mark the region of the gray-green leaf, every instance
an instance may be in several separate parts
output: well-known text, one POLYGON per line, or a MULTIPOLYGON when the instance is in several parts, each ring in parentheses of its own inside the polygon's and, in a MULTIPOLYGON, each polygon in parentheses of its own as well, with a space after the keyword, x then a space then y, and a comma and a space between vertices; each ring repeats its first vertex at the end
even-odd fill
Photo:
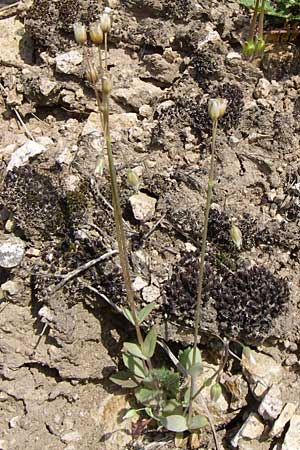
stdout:
POLYGON ((157 334, 155 328, 153 327, 150 331, 146 337, 144 341, 143 349, 143 354, 144 354, 146 358, 151 358, 153 355, 155 351, 157 339, 157 334))
POLYGON ((142 361, 138 358, 124 352, 123 357, 123 361, 126 367, 136 376, 140 378, 144 378, 146 375, 142 361))
POLYGON ((124 349, 130 354, 138 358, 146 360, 147 358, 142 352, 140 346, 134 343, 126 342, 124 344, 124 349))
POLYGON ((151 313, 155 306, 155 303, 153 302, 146 305, 146 306, 139 311, 138 311, 137 315, 138 319, 138 323, 141 324, 148 316, 151 313))
POLYGON ((196 416, 192 417, 191 421, 189 425, 188 429, 192 431, 198 430, 203 427, 207 425, 208 423, 207 416, 197 415, 196 416))
POLYGON ((166 417, 161 417, 160 420, 161 423, 167 430, 175 432, 182 432, 187 430, 188 428, 187 421, 186 417, 185 417, 181 415, 170 415, 166 417))
POLYGON ((138 386, 138 384, 135 380, 131 378, 131 374, 129 372, 125 371, 120 371, 110 377, 110 380, 114 382, 116 384, 124 388, 134 388, 138 386))

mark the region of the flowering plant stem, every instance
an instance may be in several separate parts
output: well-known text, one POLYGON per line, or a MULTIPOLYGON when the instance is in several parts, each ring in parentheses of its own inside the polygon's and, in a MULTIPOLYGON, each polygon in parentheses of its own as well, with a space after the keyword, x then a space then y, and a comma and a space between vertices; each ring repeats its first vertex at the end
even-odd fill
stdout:
MULTIPOLYGON (((102 117, 108 162, 111 184, 113 206, 117 240, 121 267, 128 301, 134 321, 136 333, 139 345, 143 346, 143 339, 137 316, 137 311, 134 299, 134 295, 131 281, 127 251, 125 234, 122 219, 122 214, 117 183, 116 172, 112 151, 111 144, 109 121, 109 98, 107 94, 103 93, 102 106, 99 101, 98 106, 100 117, 102 117)), ((99 98, 97 95, 97 102, 99 98)))
MULTIPOLYGON (((209 173, 206 202, 205 213, 202 237, 199 272, 198 277, 198 287, 195 319, 192 364, 194 365, 196 361, 196 355, 200 323, 200 317, 202 301, 203 282, 206 247, 207 242, 208 222, 212 196, 213 187, 215 182, 215 150, 218 119, 214 119, 213 122, 212 136, 211 155, 209 173)), ((191 420, 192 414, 192 406, 195 390, 196 392, 196 377, 191 374, 191 383, 189 407, 189 420, 191 420)))

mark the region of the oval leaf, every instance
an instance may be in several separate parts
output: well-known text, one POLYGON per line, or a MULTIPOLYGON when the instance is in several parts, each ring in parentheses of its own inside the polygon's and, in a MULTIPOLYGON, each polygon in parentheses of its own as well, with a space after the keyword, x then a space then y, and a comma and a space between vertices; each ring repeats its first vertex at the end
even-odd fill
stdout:
POLYGON ((132 313, 131 312, 128 308, 124 307, 122 310, 123 314, 129 322, 130 322, 134 325, 135 325, 132 313))
POLYGON ((137 313, 138 323, 141 324, 148 316, 152 311, 155 306, 155 303, 153 302, 149 304, 148 304, 137 313))
POLYGON ((188 429, 186 416, 185 417, 181 415, 170 415, 166 417, 161 417, 160 420, 161 423, 167 430, 175 432, 182 432, 187 430, 188 429))
POLYGON ((140 386, 135 392, 135 396, 138 402, 139 402, 143 404, 147 404, 159 396, 159 391, 155 390, 156 389, 147 388, 140 386))
POLYGON ((134 343, 125 342, 124 345, 124 349, 130 354, 138 358, 146 360, 147 358, 142 352, 140 346, 134 343))
POLYGON ((146 376, 142 361, 138 358, 137 358, 132 355, 126 353, 124 354, 123 355, 123 361, 126 367, 136 376, 140 378, 144 378, 146 376))
POLYGON ((207 416, 197 415, 193 417, 192 418, 188 428, 192 431, 197 430, 207 425, 208 423, 207 416))
POLYGON ((157 334, 155 328, 153 327, 150 331, 146 337, 144 341, 143 349, 143 354, 144 354, 146 358, 151 358, 153 355, 155 351, 157 339, 157 334))
POLYGON ((123 420, 130 419, 134 417, 138 416, 138 412, 139 410, 134 409, 130 409, 124 414, 123 419, 123 420))
POLYGON ((124 388, 134 388, 138 386, 138 383, 134 380, 131 378, 131 374, 129 372, 125 371, 120 371, 110 377, 110 380, 114 382, 116 384, 124 388))
POLYGON ((212 402, 216 402, 220 397, 222 392, 222 388, 220 384, 218 383, 214 383, 216 384, 213 384, 210 390, 210 394, 211 400, 212 402))

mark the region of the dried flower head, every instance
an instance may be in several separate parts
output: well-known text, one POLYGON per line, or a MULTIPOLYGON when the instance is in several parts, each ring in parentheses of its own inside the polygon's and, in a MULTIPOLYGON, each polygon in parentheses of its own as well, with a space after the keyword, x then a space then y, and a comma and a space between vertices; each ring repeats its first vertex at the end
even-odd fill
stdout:
POLYGON ((208 103, 208 112, 210 117, 212 121, 218 120, 220 118, 225 114, 228 102, 226 99, 218 98, 214 99, 210 99, 208 103))
POLYGON ((78 22, 73 25, 74 37, 77 43, 81 45, 85 44, 87 41, 87 35, 86 26, 83 24, 79 22, 78 22))
POLYGON ((112 87, 112 81, 110 76, 108 75, 107 75, 103 77, 102 86, 102 92, 107 95, 109 95, 111 93, 112 87))
POLYGON ((110 31, 111 27, 111 20, 110 9, 108 8, 106 8, 101 18, 101 28, 103 32, 103 33, 107 33, 110 31))
POLYGON ((97 83, 98 79, 99 79, 99 75, 97 70, 95 66, 94 65, 90 65, 86 71, 86 79, 93 84, 97 83))
POLYGON ((93 43, 97 45, 102 44, 103 40, 103 32, 101 27, 101 23, 99 21, 91 24, 90 23, 89 30, 90 37, 93 43))

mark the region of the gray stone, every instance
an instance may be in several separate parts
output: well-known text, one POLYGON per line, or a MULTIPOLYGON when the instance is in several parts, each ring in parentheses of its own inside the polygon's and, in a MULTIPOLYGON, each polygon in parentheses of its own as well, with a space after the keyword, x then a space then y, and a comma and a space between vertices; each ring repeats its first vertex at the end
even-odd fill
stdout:
POLYGON ((7 167, 7 171, 10 171, 17 167, 20 167, 28 163, 30 159, 40 154, 45 152, 46 150, 45 146, 38 143, 30 140, 13 152, 7 167))
POLYGON ((77 431, 71 431, 66 433, 61 436, 61 440, 65 443, 76 442, 80 441, 82 438, 79 432, 77 431))
POLYGON ((8 281, 2 284, 1 287, 2 291, 8 293, 8 295, 13 296, 19 293, 21 289, 22 285, 21 282, 9 280, 8 281))
POLYGON ((0 37, 1 59, 2 65, 10 65, 22 68, 24 67, 24 62, 30 65, 32 61, 33 49, 29 39, 25 34, 24 25, 14 16, 6 18, 2 18, 0 22, 0 37))
POLYGON ((155 213, 155 207, 157 200, 143 193, 139 193, 131 196, 129 199, 133 212, 135 219, 141 221, 145 222, 152 219, 155 213))
POLYGON ((77 72, 78 70, 78 66, 82 63, 83 59, 83 58, 80 52, 76 50, 71 50, 69 52, 57 55, 55 59, 56 67, 57 71, 58 71, 65 74, 73 74, 77 72))
POLYGON ((270 433, 270 436, 275 437, 279 437, 283 431, 285 426, 290 420, 294 414, 298 406, 298 403, 287 403, 282 410, 279 416, 275 422, 274 423, 270 433))
POLYGON ((289 428, 284 439, 284 441, 282 445, 282 450, 300 450, 300 415, 294 415, 291 419, 289 428))
POLYGON ((142 294, 143 300, 147 303, 151 303, 157 300, 160 296, 160 290, 157 286, 152 285, 144 287, 142 294))
POLYGON ((257 439, 260 438, 263 433, 264 429, 264 425, 258 415, 254 413, 250 413, 249 415, 240 429, 231 441, 231 445, 234 447, 238 447, 240 439, 251 440, 257 439))
POLYGON ((258 409, 259 414, 266 420, 274 420, 278 417, 281 412, 283 407, 283 403, 281 395, 281 391, 278 385, 273 385, 268 391, 265 395, 258 409))
POLYGON ((21 262, 24 256, 25 250, 25 246, 23 242, 20 238, 15 237, 11 237, 0 241, 0 267, 8 269, 18 266, 21 262))
POLYGON ((279 364, 271 357, 262 353, 256 352, 252 350, 251 354, 253 357, 253 362, 244 356, 242 360, 243 364, 243 372, 245 376, 249 383, 251 391, 256 398, 261 399, 262 397, 269 387, 275 384, 279 384, 283 377, 283 367, 279 364))
POLYGON ((118 102, 120 102, 127 106, 131 106, 138 111, 141 106, 149 103, 162 94, 162 90, 151 83, 148 83, 139 79, 140 78, 134 78, 128 87, 124 88, 117 88, 112 91, 112 98, 118 102))

